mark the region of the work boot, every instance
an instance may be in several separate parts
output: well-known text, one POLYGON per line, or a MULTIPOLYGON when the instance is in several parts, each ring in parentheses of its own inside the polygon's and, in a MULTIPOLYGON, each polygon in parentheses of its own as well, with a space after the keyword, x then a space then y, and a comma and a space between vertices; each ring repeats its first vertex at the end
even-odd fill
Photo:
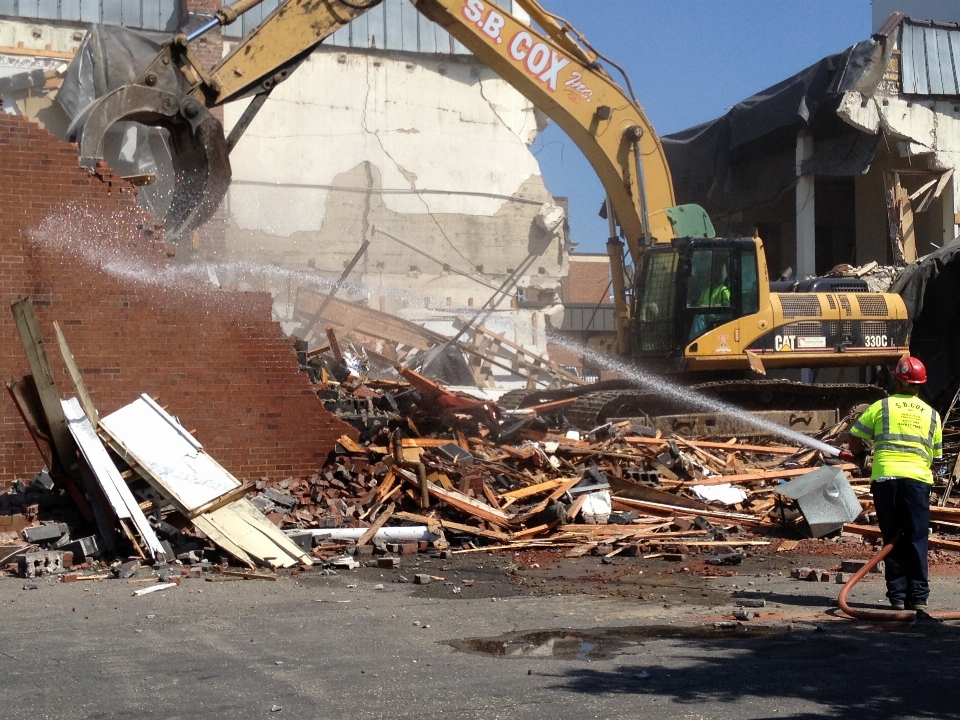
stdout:
POLYGON ((926 611, 928 606, 926 601, 919 601, 915 602, 906 602, 906 609, 913 611, 926 611))
POLYGON ((890 609, 897 611, 901 611, 905 609, 905 605, 903 601, 895 600, 890 600, 890 609))

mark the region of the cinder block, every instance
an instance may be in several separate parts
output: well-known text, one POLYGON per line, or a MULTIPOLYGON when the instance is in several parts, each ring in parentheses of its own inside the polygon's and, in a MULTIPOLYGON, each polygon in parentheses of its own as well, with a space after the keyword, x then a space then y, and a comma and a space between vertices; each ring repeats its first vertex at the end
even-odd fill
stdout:
POLYGON ((380 557, 377 561, 377 567, 383 569, 393 569, 399 567, 399 558, 393 557, 380 557))
POLYGON ((99 550, 96 536, 89 536, 75 540, 63 547, 63 552, 72 552, 76 562, 84 562, 99 555, 99 550))
POLYGON ((21 576, 27 578, 39 577, 51 574, 64 573, 63 560, 64 553, 60 551, 37 551, 39 552, 27 553, 18 557, 18 566, 21 576))
POLYGON ((31 527, 25 528, 22 532, 25 541, 32 544, 55 541, 68 532, 68 528, 66 524, 58 523, 47 523, 36 527, 31 527))

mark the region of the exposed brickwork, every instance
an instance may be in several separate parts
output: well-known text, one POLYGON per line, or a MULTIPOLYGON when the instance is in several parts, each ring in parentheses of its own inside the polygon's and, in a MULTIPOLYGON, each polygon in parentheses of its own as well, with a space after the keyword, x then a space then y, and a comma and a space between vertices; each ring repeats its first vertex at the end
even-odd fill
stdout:
POLYGON ((610 279, 610 268, 606 256, 582 256, 572 255, 569 262, 569 274, 561 280, 561 298, 563 302, 598 304, 601 300, 609 303, 610 293, 609 285, 610 279))
MULTIPOLYGON (((153 220, 135 207, 135 189, 113 176, 104 165, 94 175, 79 166, 76 145, 61 142, 23 118, 0 114, 0 283, 4 304, 0 311, 0 364, 4 381, 30 372, 8 305, 23 293, 32 297, 62 397, 74 394, 59 355, 52 322, 59 321, 99 411, 107 415, 145 392, 153 396, 201 440, 211 455, 239 478, 281 478, 311 473, 319 467, 338 436, 354 431, 325 411, 297 365, 295 351, 286 343, 279 325, 271 321, 271 299, 266 293, 234 293, 213 289, 200 278, 183 278, 164 243, 158 242, 153 220)), ((0 481, 33 475, 42 463, 7 393, 0 399, 0 481)))

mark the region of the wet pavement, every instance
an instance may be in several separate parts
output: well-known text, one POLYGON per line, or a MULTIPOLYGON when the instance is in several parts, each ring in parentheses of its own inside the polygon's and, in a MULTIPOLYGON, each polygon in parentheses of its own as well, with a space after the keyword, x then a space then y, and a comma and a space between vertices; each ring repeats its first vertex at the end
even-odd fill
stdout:
MULTIPOLYGON (((960 634, 957 623, 922 622, 886 626, 844 620, 834 610, 838 585, 791 580, 785 568, 806 558, 750 557, 731 574, 702 577, 657 559, 621 558, 613 565, 594 557, 548 563, 519 556, 479 553, 450 560, 404 557, 397 572, 366 568, 324 577, 317 573, 281 577, 277 582, 184 580, 181 587, 137 598, 130 595, 139 585, 119 580, 64 584, 42 579, 37 590, 23 590, 23 580, 0 579, 0 672, 4 678, 4 718, 410 718, 419 717, 540 719, 545 718, 793 718, 959 718, 960 655, 955 650, 960 634), (735 621, 736 594, 766 601, 751 621, 735 621), (416 571, 443 578, 422 586, 398 581, 416 571), (564 575, 551 593, 540 581, 539 571, 564 575), (623 580, 605 574, 612 565, 623 580)), ((960 607, 960 584, 955 576, 934 577, 934 601, 938 607, 960 607)), ((853 599, 880 607, 884 583, 871 575, 853 599)))

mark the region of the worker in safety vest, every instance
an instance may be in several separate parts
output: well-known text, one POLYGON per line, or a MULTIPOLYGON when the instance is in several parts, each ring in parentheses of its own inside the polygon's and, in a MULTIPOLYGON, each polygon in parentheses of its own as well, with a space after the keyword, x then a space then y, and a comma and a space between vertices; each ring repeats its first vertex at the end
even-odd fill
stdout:
POLYGON ((927 558, 931 491, 933 483, 932 463, 942 457, 942 432, 941 419, 936 411, 917 397, 920 386, 927 381, 926 368, 917 358, 907 356, 899 362, 893 374, 896 380, 893 394, 871 405, 859 418, 846 436, 851 452, 856 455, 863 450, 863 441, 873 441, 873 463, 871 475, 871 488, 884 543, 891 543, 898 533, 902 533, 885 562, 887 594, 892 609, 922 610, 926 608, 929 591, 927 558))

